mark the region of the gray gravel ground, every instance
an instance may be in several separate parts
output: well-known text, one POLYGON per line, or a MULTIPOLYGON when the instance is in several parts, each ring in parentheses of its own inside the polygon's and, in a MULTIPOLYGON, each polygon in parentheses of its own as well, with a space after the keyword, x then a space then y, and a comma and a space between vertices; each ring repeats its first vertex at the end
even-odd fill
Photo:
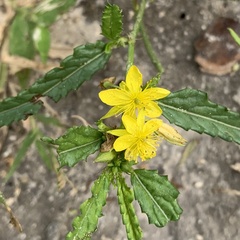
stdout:
MULTIPOLYGON (((231 190, 240 190, 240 173, 232 169, 231 165, 239 162, 240 153, 238 144, 225 142, 220 139, 215 139, 189 131, 177 129, 189 142, 193 142, 197 145, 182 165, 177 165, 182 156, 184 148, 163 143, 160 148, 157 157, 146 165, 149 169, 158 169, 160 173, 169 175, 169 177, 179 188, 180 193, 179 202, 184 211, 179 221, 170 223, 165 227, 160 229, 148 224, 145 215, 141 214, 137 204, 136 206, 141 225, 144 232, 144 239, 159 240, 236 240, 240 238, 239 222, 240 218, 240 210, 239 195, 234 194, 231 190)), ((236 111, 240 111, 240 97, 239 72, 220 77, 208 75, 201 72, 194 60, 193 42, 216 16, 230 16, 240 21, 240 4, 236 1, 198 1, 190 0, 169 1, 157 0, 148 7, 145 16, 145 23, 155 49, 165 69, 165 73, 162 78, 164 87, 173 91, 187 87, 203 90, 209 92, 209 98, 213 101, 226 106, 236 111)), ((82 162, 72 169, 65 169, 65 172, 79 191, 75 194, 69 184, 62 191, 58 192, 55 175, 46 169, 37 156, 36 151, 33 147, 29 152, 24 162, 6 186, 1 186, 2 190, 23 227, 23 233, 17 234, 8 223, 8 216, 0 208, 0 240, 61 240, 71 228, 71 221, 76 214, 80 203, 90 196, 90 188, 89 183, 97 177, 102 166, 93 164, 93 157, 86 162, 82 162), (15 189, 21 189, 18 194, 15 189)), ((62 119, 74 124, 71 114, 80 115, 92 124, 108 110, 100 101, 97 95, 99 91, 98 85, 100 80, 106 77, 115 76, 119 79, 123 77, 126 61, 126 50, 116 50, 105 70, 94 76, 93 81, 85 83, 78 91, 69 94, 67 98, 62 100, 56 104, 50 103, 58 111, 62 119)), ((81 1, 77 6, 52 26, 52 44, 64 44, 72 47, 88 42, 93 42, 101 38, 100 33, 99 21, 104 5, 104 0, 90 1, 81 1)), ((126 239, 125 230, 122 225, 116 198, 116 191, 112 189, 104 211, 104 217, 100 219, 98 231, 94 234, 92 239, 115 240, 126 239)), ((147 80, 156 73, 145 52, 141 39, 137 40, 136 64, 147 80)), ((119 4, 124 13, 126 27, 132 16, 130 1, 119 0, 110 2, 119 4)), ((11 135, 15 134, 12 130, 11 135)))

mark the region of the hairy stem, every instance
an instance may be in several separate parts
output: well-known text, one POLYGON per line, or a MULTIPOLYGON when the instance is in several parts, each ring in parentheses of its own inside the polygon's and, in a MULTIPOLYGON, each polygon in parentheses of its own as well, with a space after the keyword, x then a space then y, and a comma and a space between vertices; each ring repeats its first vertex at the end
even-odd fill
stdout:
POLYGON ((140 30, 142 35, 144 44, 147 52, 149 56, 149 57, 157 70, 160 74, 160 77, 164 71, 164 70, 156 54, 150 41, 149 37, 147 33, 144 25, 142 21, 140 25, 140 30))
POLYGON ((136 21, 134 25, 133 29, 130 34, 129 37, 128 55, 127 68, 127 72, 129 69, 133 64, 134 60, 134 56, 135 44, 137 35, 140 28, 140 24, 141 24, 144 12, 146 5, 147 0, 142 0, 138 10, 137 12, 136 21))

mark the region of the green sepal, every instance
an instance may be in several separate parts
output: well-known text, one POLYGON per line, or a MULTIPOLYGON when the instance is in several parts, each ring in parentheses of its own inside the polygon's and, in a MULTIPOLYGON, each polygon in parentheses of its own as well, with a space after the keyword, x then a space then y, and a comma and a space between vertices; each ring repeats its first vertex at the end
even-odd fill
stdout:
POLYGON ((227 141, 233 141, 240 144, 240 114, 229 110, 226 107, 218 105, 208 100, 207 93, 197 90, 187 88, 172 93, 167 97, 158 101, 159 106, 162 108, 164 117, 166 117, 169 121, 169 122, 179 126, 186 130, 191 130, 195 131, 199 133, 205 133, 213 137, 219 137, 227 141))
POLYGON ((41 141, 42 141, 49 144, 53 144, 54 146, 55 140, 49 137, 43 136, 45 137, 41 137, 41 141))
POLYGON ((47 27, 37 26, 36 26, 33 31, 33 36, 32 36, 34 43, 35 47, 39 53, 40 55, 41 61, 44 63, 46 63, 47 60, 50 47, 50 43, 51 41, 49 29, 47 27))
POLYGON ((122 20, 123 14, 122 16, 122 11, 117 5, 113 4, 107 4, 103 12, 102 19, 102 26, 101 24, 102 35, 103 35, 110 40, 117 40, 121 35, 123 27, 121 26, 123 25, 122 20))
POLYGON ((174 221, 178 220, 182 211, 176 200, 179 194, 179 193, 168 180, 166 176, 159 176, 157 172, 158 171, 140 169, 134 170, 131 174, 131 182, 133 187, 135 199, 139 202, 142 212, 146 213, 150 224, 154 224, 158 227, 162 227, 166 225, 170 221, 174 221))
POLYGON ((132 166, 137 164, 137 162, 133 161, 129 161, 124 159, 124 156, 121 160, 121 166, 120 164, 121 171, 122 171, 128 174, 132 173, 133 170, 132 166))
POLYGON ((103 132, 104 133, 105 133, 112 128, 109 127, 105 124, 104 124, 102 120, 98 120, 96 123, 97 126, 99 131, 103 132))
POLYGON ((120 208, 120 212, 122 216, 122 221, 125 226, 128 240, 138 240, 142 239, 142 231, 140 227, 139 222, 137 217, 133 206, 132 203, 134 199, 133 191, 127 185, 124 179, 119 172, 117 179, 117 189, 118 201, 120 208))
MULTIPOLYGON (((53 144, 58 145, 57 154, 58 152, 58 159, 60 166, 60 167, 67 166, 71 167, 78 163, 79 161, 86 160, 87 157, 95 152, 100 148, 101 144, 103 141, 102 137, 102 133, 95 129, 90 127, 81 126, 79 127, 75 127, 68 129, 67 133, 55 140, 53 144)), ((50 143, 49 139, 48 140, 50 143)))
POLYGON ((104 152, 100 152, 95 160, 95 162, 109 162, 116 158, 117 154, 114 150, 110 150, 112 151, 104 152))
POLYGON ((158 85, 161 78, 161 73, 159 73, 155 76, 150 80, 149 80, 143 88, 144 89, 150 88, 157 87, 157 85, 158 85))
POLYGON ((85 201, 80 207, 81 215, 77 216, 73 221, 73 231, 69 232, 66 237, 66 240, 83 240, 90 239, 92 233, 96 230, 99 218, 102 217, 102 209, 106 202, 107 195, 109 191, 111 180, 111 174, 110 176, 108 172, 103 172, 97 180, 95 181, 93 186, 91 190, 92 193, 92 197, 85 201))

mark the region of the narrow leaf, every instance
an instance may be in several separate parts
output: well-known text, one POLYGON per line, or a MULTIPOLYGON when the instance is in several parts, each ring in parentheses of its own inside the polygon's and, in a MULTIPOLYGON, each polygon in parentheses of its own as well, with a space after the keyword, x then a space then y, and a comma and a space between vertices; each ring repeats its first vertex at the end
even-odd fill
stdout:
POLYGON ((128 240, 138 240, 142 239, 142 233, 134 208, 132 204, 134 197, 132 190, 126 185, 125 181, 121 175, 119 174, 117 182, 117 189, 118 201, 120 208, 120 212, 122 216, 122 220, 124 225, 125 225, 127 234, 128 240))
POLYGON ((0 126, 11 124, 14 121, 18 121, 25 118, 29 115, 34 114, 39 111, 41 105, 38 99, 43 96, 48 96, 56 102, 67 95, 71 90, 75 90, 82 85, 81 84, 90 79, 96 72, 104 67, 110 57, 110 53, 105 53, 105 44, 99 41, 94 44, 88 44, 80 46, 74 49, 74 54, 66 58, 61 63, 60 68, 55 68, 50 71, 42 78, 36 81, 29 89, 22 92, 17 97, 8 98, 0 102, 0 126))
POLYGON ((66 238, 68 240, 82 240, 91 239, 90 237, 92 233, 96 230, 98 222, 98 220, 102 215, 102 209, 105 204, 106 204, 106 200, 110 185, 110 176, 107 172, 103 172, 100 177, 95 181, 91 191, 92 193, 92 197, 84 202, 80 207, 81 215, 77 216, 73 221, 73 231, 69 232, 66 238))
POLYGON ((229 111, 226 107, 218 105, 208 100, 207 93, 197 90, 187 88, 182 90, 172 93, 167 97, 158 101, 160 107, 162 108, 164 117, 168 119, 170 123, 173 123, 181 127, 186 130, 190 129, 195 131, 199 133, 205 133, 213 137, 219 137, 227 141, 233 141, 240 144, 240 114, 236 112, 229 111))
POLYGON ((233 29, 229 28, 228 29, 231 35, 237 44, 240 45, 240 37, 239 36, 233 29))
POLYGON ((78 163, 79 161, 84 160, 91 154, 98 150, 100 146, 103 141, 102 137, 102 133, 97 130, 93 128, 89 127, 79 126, 81 127, 75 127, 68 129, 67 133, 54 141, 54 144, 59 146, 57 151, 59 156, 58 155, 58 160, 60 164, 60 168, 66 165, 70 167, 71 167, 78 163))
POLYGON ((4 99, 0 104, 0 127, 2 126, 11 124, 12 122, 21 120, 25 119, 30 115, 36 114, 41 108, 42 106, 42 102, 34 99, 34 94, 31 94, 26 91, 22 91, 18 96, 4 99))
POLYGON ((36 93, 52 98, 56 102, 67 95, 70 90, 75 90, 84 82, 90 79, 98 70, 102 69, 108 60, 111 54, 105 54, 105 44, 100 41, 94 44, 90 44, 82 45, 74 49, 73 55, 69 56, 61 61, 60 68, 55 68, 51 70, 41 79, 36 82, 28 91, 36 93))
POLYGON ((131 182, 133 187, 135 198, 139 203, 141 208, 142 212, 146 213, 148 217, 149 223, 154 224, 158 227, 162 227, 166 225, 169 221, 178 220, 182 211, 177 202, 177 198, 179 193, 171 184, 168 180, 166 176, 159 176, 157 171, 139 169, 131 172, 131 182))
POLYGON ((55 157, 53 152, 49 145, 47 145, 42 141, 37 139, 35 143, 38 153, 40 156, 42 160, 45 164, 49 170, 53 170, 53 165, 54 157, 55 157))
POLYGON ((27 18, 27 14, 26 10, 22 9, 21 11, 17 12, 16 16, 14 18, 9 30, 9 53, 12 55, 16 55, 24 57, 28 59, 33 59, 34 55, 35 55, 34 48, 34 47, 31 34, 32 34, 33 26, 29 21, 27 18))
POLYGON ((6 182, 8 181, 11 176, 12 176, 15 171, 20 165, 22 162, 22 161, 26 155, 26 153, 29 148, 34 141, 38 133, 30 131, 26 136, 17 152, 16 157, 15 155, 14 161, 9 171, 4 180, 6 182))
POLYGON ((63 127, 61 128, 66 127, 64 128, 68 127, 57 118, 56 117, 46 116, 42 114, 37 114, 34 116, 39 122, 40 120, 43 124, 50 125, 51 125, 55 127, 63 127))
POLYGON ((117 40, 120 36, 122 32, 122 20, 123 14, 122 16, 122 11, 117 5, 113 4, 114 5, 108 4, 107 4, 103 12, 102 19, 102 26, 101 24, 102 31, 102 35, 111 40, 117 40))
POLYGON ((44 1, 40 1, 33 10, 33 15, 32 20, 42 26, 49 26, 54 23, 59 15, 62 14, 67 11, 71 7, 75 4, 76 0, 42 0, 44 1))
POLYGON ((38 26, 37 25, 33 31, 33 39, 35 47, 39 53, 41 58, 41 61, 44 63, 46 63, 48 57, 48 53, 50 48, 50 41, 51 41, 50 37, 50 33, 48 28, 46 27, 38 26))
POLYGON ((6 201, 5 203, 5 199, 2 192, 0 190, 0 203, 4 205, 5 207, 6 201))

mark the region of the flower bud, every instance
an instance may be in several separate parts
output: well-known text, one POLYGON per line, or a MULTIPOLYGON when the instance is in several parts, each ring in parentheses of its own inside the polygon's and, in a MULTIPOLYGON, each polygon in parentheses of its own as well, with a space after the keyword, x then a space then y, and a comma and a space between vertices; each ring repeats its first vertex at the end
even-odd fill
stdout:
POLYGON ((174 144, 178 145, 183 146, 185 145, 187 141, 172 127, 170 125, 163 123, 159 129, 158 130, 158 134, 166 140, 171 143, 174 144))

